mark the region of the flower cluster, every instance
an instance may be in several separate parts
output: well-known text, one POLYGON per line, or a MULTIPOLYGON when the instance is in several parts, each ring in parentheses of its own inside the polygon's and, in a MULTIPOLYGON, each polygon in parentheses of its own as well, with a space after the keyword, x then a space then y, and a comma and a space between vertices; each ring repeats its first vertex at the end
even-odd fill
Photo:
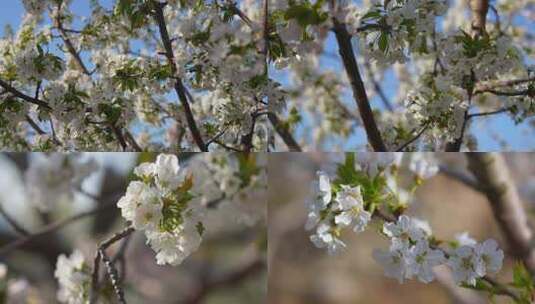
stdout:
POLYGON ((405 168, 405 158, 403 153, 357 153, 357 161, 352 154, 348 154, 344 163, 338 166, 336 179, 332 180, 323 172, 318 172, 318 180, 313 182, 314 199, 308 203, 307 221, 305 227, 308 230, 315 228, 315 233, 309 238, 317 248, 326 248, 329 254, 335 254, 347 246, 341 239, 343 230, 347 227, 352 227, 354 232, 363 232, 372 219, 377 217, 383 220, 382 234, 389 238, 390 244, 388 250, 375 249, 373 253, 374 259, 383 266, 385 275, 396 279, 401 283, 406 279, 415 278, 424 283, 431 283, 435 278, 434 267, 441 265, 448 265, 452 271, 456 283, 474 286, 479 278, 496 273, 501 269, 503 258, 503 251, 498 248, 497 242, 491 239, 479 244, 465 234, 460 235, 456 241, 450 242, 448 248, 439 248, 440 242, 432 234, 430 226, 427 222, 403 214, 417 186, 438 172, 438 166, 428 153, 412 153, 405 168), (413 175, 413 185, 408 191, 401 186, 400 176, 413 175), (387 214, 385 210, 393 211, 393 216, 387 214), (398 174, 403 167, 403 174, 398 174))
POLYGON ((413 52, 428 53, 428 41, 432 36, 435 31, 435 18, 444 14, 447 8, 446 1, 442 0, 407 0, 405 1, 385 1, 385 4, 377 3, 361 17, 361 25, 358 31, 361 38, 360 42, 362 51, 382 64, 390 64, 396 62, 406 62, 408 51, 413 52))
POLYGON ((28 169, 25 173, 25 180, 28 191, 30 201, 41 211, 48 211, 60 201, 64 199, 67 200, 72 200, 75 192, 80 189, 83 181, 97 169, 96 162, 92 159, 85 160, 77 155, 71 155, 58 153, 54 153, 47 156, 38 157, 31 161, 28 169))
POLYGON ((489 239, 479 245, 472 239, 463 245, 454 242, 454 247, 447 250, 440 249, 435 245, 431 246, 431 232, 427 223, 423 227, 421 221, 403 215, 398 218, 396 223, 386 222, 383 227, 383 233, 392 240, 388 251, 374 250, 374 258, 384 267, 385 275, 396 279, 401 283, 405 279, 410 279, 416 276, 421 282, 428 283, 435 279, 433 268, 440 265, 448 265, 451 269, 455 283, 475 286, 478 279, 488 274, 497 273, 501 268, 504 255, 502 250, 498 246, 495 240, 489 239))
POLYGON ((56 269, 54 275, 59 280, 59 288, 57 296, 58 300, 63 303, 74 304, 85 304, 89 302, 91 281, 91 270, 84 257, 80 251, 76 250, 70 256, 60 255, 57 261, 56 269))
POLYGON ((504 255, 503 251, 499 249, 496 241, 492 239, 488 239, 482 243, 476 243, 476 241, 468 237, 465 242, 458 241, 457 243, 453 243, 452 248, 449 253, 450 256, 447 263, 453 271, 453 278, 458 283, 463 283, 474 286, 477 282, 477 279, 489 274, 493 274, 499 272, 502 266, 504 255))
POLYGON ((360 232, 364 230, 371 218, 371 214, 364 209, 364 204, 360 187, 352 187, 348 185, 342 185, 340 190, 333 199, 331 185, 328 176, 322 172, 318 172, 319 181, 317 183, 315 191, 317 200, 313 200, 308 206, 309 210, 306 228, 309 229, 316 227, 316 233, 309 237, 316 247, 321 248, 327 248, 329 254, 335 254, 341 249, 346 246, 340 239, 341 230, 345 227, 353 226, 353 231, 360 232))
MULTIPOLYGON (((372 217, 373 211, 382 204, 387 203, 394 209, 405 208, 409 201, 409 192, 400 185, 398 175, 399 169, 403 161, 403 153, 357 153, 356 162, 352 153, 348 155, 344 164, 338 166, 338 177, 333 182, 325 172, 318 172, 318 180, 313 182, 314 198, 307 202, 308 218, 305 227, 308 231, 315 228, 316 232, 311 236, 311 240, 317 248, 327 248, 328 254, 334 254, 345 247, 344 242, 340 239, 342 231, 347 227, 353 227, 353 232, 361 232, 365 230, 372 217)), ((424 179, 430 178, 438 172, 438 167, 428 154, 415 154, 409 158, 408 170, 413 173, 414 188, 424 179)))
MULTIPOLYGON (((477 150, 477 138, 470 131, 471 123, 476 119, 507 113, 516 124, 534 116, 533 83, 529 65, 530 52, 524 34, 530 31, 522 24, 504 27, 503 20, 487 17, 486 32, 481 35, 471 32, 466 3, 457 0, 448 7, 448 1, 438 0, 363 1, 357 8, 354 1, 324 1, 300 0, 295 1, 275 1, 272 6, 271 59, 276 70, 275 80, 282 80, 286 106, 280 109, 289 130, 307 141, 303 148, 317 147, 325 142, 331 147, 346 144, 348 139, 361 139, 354 117, 348 115, 354 110, 344 111, 345 102, 349 97, 344 90, 351 86, 344 78, 346 73, 340 72, 337 83, 329 83, 328 91, 324 89, 322 80, 310 76, 329 74, 328 68, 338 65, 337 47, 330 43, 340 28, 335 29, 333 19, 337 21, 359 45, 354 51, 367 95, 373 107, 377 108, 375 92, 389 110, 379 110, 374 113, 383 141, 390 151, 403 147, 404 151, 425 150, 443 150, 447 144, 460 140, 464 149, 477 150), (398 96, 396 104, 389 100, 388 91, 378 80, 389 76, 392 66, 397 72, 403 67, 402 73, 398 73, 396 81, 398 96), (512 79, 524 79, 522 83, 500 86, 493 92, 492 85, 512 79), (313 64, 314 59, 322 64, 313 64), (291 77, 289 84, 286 77, 291 77)), ((521 13, 527 2, 505 1, 497 7, 512 18, 521 13)))
POLYGON ((218 142, 211 142, 211 149, 241 148, 245 137, 250 139, 251 150, 266 150, 268 133, 265 115, 268 99, 280 98, 276 85, 268 79, 264 56, 261 51, 262 35, 260 1, 241 1, 237 4, 225 3, 168 1, 162 9, 166 29, 171 37, 172 60, 161 54, 157 46, 162 44, 160 35, 152 35, 156 21, 153 14, 146 14, 157 1, 117 1, 112 10, 95 2, 88 18, 80 18, 71 9, 71 1, 47 1, 22 0, 27 13, 15 35, 9 32, 0 39, 0 79, 21 93, 12 95, 3 91, 1 99, 8 98, 13 106, 0 114, 0 138, 2 145, 12 150, 34 149, 39 150, 158 150, 163 147, 197 150, 195 139, 187 131, 193 123, 186 118, 185 110, 177 105, 177 98, 184 102, 183 93, 191 105, 191 113, 205 143, 218 134, 218 142), (132 40, 142 43, 140 52, 131 49, 132 40), (246 14, 243 20, 235 15, 237 9, 246 14), (29 102, 29 97, 38 100, 39 107, 29 102), (168 141, 158 134, 167 133, 168 141), (75 24, 73 20, 84 20, 75 24))
POLYGON ((22 0, 23 5, 26 11, 31 14, 34 15, 38 15, 42 13, 45 9, 48 1, 44 0, 22 0))
POLYGON ((419 226, 420 222, 414 220, 407 216, 401 215, 396 223, 385 223, 383 227, 383 233, 391 239, 391 244, 388 251, 374 250, 374 258, 384 267, 385 275, 389 277, 396 278, 401 283, 405 278, 409 279, 416 276, 421 282, 428 283, 434 280, 433 267, 445 263, 445 258, 444 254, 441 250, 431 248, 428 243, 429 231, 419 226))
POLYGON ((49 53, 44 53, 40 47, 35 48, 33 47, 29 47, 17 53, 14 59, 14 64, 17 69, 17 74, 23 79, 30 81, 55 80, 59 78, 63 73, 65 69, 64 62, 58 57, 49 53))
POLYGON ((205 194, 203 196, 208 208, 212 208, 229 213, 229 215, 239 223, 243 223, 250 226, 265 218, 267 210, 265 202, 267 193, 266 158, 258 154, 231 153, 213 153, 205 153, 200 159, 202 165, 198 166, 207 170, 203 171, 199 170, 199 186, 205 194))
POLYGON ((193 185, 192 176, 185 176, 179 167, 178 158, 174 155, 159 154, 154 163, 142 163, 133 172, 139 179, 130 183, 124 196, 118 201, 117 205, 121 210, 122 216, 137 230, 144 232, 148 243, 156 253, 157 263, 161 265, 167 264, 178 265, 200 245, 202 233, 204 229, 201 220, 202 206, 191 204, 193 196, 190 190, 193 185))

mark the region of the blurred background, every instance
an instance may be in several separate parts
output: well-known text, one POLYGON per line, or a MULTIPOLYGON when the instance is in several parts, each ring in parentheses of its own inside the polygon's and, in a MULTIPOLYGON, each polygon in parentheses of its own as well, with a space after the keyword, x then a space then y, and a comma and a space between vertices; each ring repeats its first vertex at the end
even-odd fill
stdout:
MULTIPOLYGON (((93 214, 72 222, 55 231, 35 238, 13 251, 3 252, 2 248, 22 237, 0 215, 0 263, 6 265, 8 269, 0 269, 0 300, 7 287, 10 295, 6 303, 56 303, 57 280, 53 277, 57 258, 62 253, 69 255, 76 248, 81 251, 92 266, 97 244, 123 229, 125 224, 116 205, 117 200, 124 194, 133 169, 140 162, 154 159, 157 154, 145 153, 78 153, 77 158, 82 161, 94 160, 96 168, 81 184, 80 189, 75 189, 72 197, 64 197, 49 211, 40 211, 31 201, 30 193, 36 186, 28 182, 28 170, 34 162, 46 160, 43 153, 2 153, 0 157, 0 203, 3 211, 32 234, 51 224, 81 213, 99 210, 93 214)), ((146 245, 144 233, 136 232, 128 240, 117 243, 107 251, 111 257, 122 247, 126 246, 125 259, 126 278, 123 284, 128 303, 188 303, 265 303, 267 276, 265 259, 266 245, 266 227, 265 210, 258 213, 254 221, 249 221, 245 224, 237 220, 234 213, 215 208, 208 213, 204 223, 206 230, 200 248, 178 266, 157 266, 153 249, 146 245)), ((180 165, 203 179, 199 165, 205 160, 201 154, 180 154, 180 165)), ((255 196, 249 196, 265 207, 265 192, 256 191, 255 196)), ((199 182, 200 188, 195 193, 202 193, 203 189, 211 192, 209 186, 199 182)))
MULTIPOLYGON (((374 261, 371 254, 374 248, 388 248, 388 241, 375 232, 380 229, 379 221, 373 221, 369 229, 362 233, 357 234, 350 232, 343 234, 342 239, 347 245, 347 249, 337 256, 328 256, 326 250, 316 249, 309 239, 310 232, 304 229, 307 211, 305 201, 311 198, 310 182, 316 178, 316 171, 320 169, 332 174, 337 161, 342 161, 345 155, 334 153, 279 153, 270 155, 268 163, 268 177, 269 183, 268 202, 269 224, 268 261, 269 267, 268 288, 269 292, 268 299, 270 304, 327 303, 332 304, 385 303, 464 303, 489 303, 488 299, 478 293, 454 286, 448 270, 438 268, 438 279, 427 285, 412 279, 400 285, 397 280, 385 277, 381 266, 374 261)), ((444 173, 439 174, 425 181, 417 190, 414 201, 408 209, 408 214, 429 221, 435 235, 441 240, 452 240, 456 234, 466 231, 479 242, 491 237, 496 239, 505 253, 504 266, 496 278, 502 282, 511 282, 513 261, 509 259, 507 249, 486 198, 482 195, 444 173)), ((535 154, 523 153, 504 153, 513 178, 522 196, 530 221, 534 221, 535 201, 535 154)), ((444 169, 469 175, 463 153, 435 153, 444 169)), ((495 297, 496 303, 510 303, 509 298, 495 297)))

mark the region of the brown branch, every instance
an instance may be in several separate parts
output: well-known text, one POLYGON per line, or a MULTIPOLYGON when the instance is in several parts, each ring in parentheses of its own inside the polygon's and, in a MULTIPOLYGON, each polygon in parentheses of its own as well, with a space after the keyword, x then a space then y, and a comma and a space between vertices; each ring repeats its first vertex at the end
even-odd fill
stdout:
POLYGON ((158 3, 154 2, 154 18, 158 26, 161 40, 165 50, 165 55, 170 65, 172 73, 175 77, 176 81, 175 80, 174 88, 183 106, 185 112, 186 120, 194 141, 201 151, 208 152, 208 150, 197 127, 197 125, 191 109, 189 103, 187 90, 183 84, 181 78, 177 75, 178 73, 172 47, 172 43, 168 33, 167 27, 163 11, 163 8, 168 4, 164 3, 158 3))
POLYGON ((475 191, 482 193, 483 193, 483 189, 478 182, 474 177, 459 170, 451 169, 451 168, 447 166, 441 165, 440 168, 440 173, 443 174, 448 177, 461 183, 475 191))
POLYGON ((486 116, 490 116, 494 115, 499 114, 510 111, 514 109, 514 106, 510 107, 507 107, 492 111, 475 113, 468 114, 468 119, 470 119, 476 117, 486 116))
POLYGON ((59 221, 45 226, 40 230, 38 232, 34 232, 24 237, 15 240, 11 242, 0 247, 0 258, 2 258, 9 254, 14 250, 35 240, 42 236, 52 233, 72 223, 84 218, 97 214, 115 206, 113 203, 108 205, 101 206, 89 211, 80 213, 76 215, 59 221))
POLYGON ((142 152, 143 150, 139 144, 137 142, 129 130, 125 128, 124 133, 126 140, 136 152, 142 152))
POLYGON ((33 129, 40 135, 41 135, 48 134, 42 130, 39 126, 29 115, 25 115, 25 118, 28 123, 32 128, 33 129))
MULTIPOLYGON (((471 29, 473 37, 478 37, 486 35, 486 17, 488 10, 488 0, 470 0, 469 2, 472 13, 471 29)), ((460 136, 452 141, 447 143, 445 150, 447 152, 460 152, 464 138, 468 127, 469 117, 469 112, 472 102, 472 98, 474 95, 474 86, 470 85, 464 89, 466 89, 468 96, 468 106, 464 113, 464 118, 461 129, 460 136)), ((476 83, 477 79, 473 70, 471 70, 470 77, 471 83, 476 83)))
POLYGON ((90 303, 97 303, 98 299, 100 266, 100 262, 103 261, 106 267, 107 272, 119 302, 120 303, 126 304, 126 301, 124 297, 124 293, 120 285, 118 274, 114 266, 115 258, 114 261, 110 260, 105 251, 108 248, 116 242, 127 237, 132 234, 135 230, 133 227, 129 226, 111 237, 100 244, 97 249, 97 253, 95 257, 92 278, 90 303))
POLYGON ((302 150, 301 148, 291 133, 287 128, 283 126, 280 120, 276 115, 276 114, 271 112, 269 113, 268 114, 268 118, 277 133, 281 138, 283 141, 287 146, 291 152, 301 152, 302 150))
POLYGON ((489 0, 470 0, 470 8, 472 11, 472 20, 471 24, 472 32, 474 36, 483 36, 486 32, 486 16, 488 12, 489 6, 489 0))
POLYGON ((508 168, 503 157, 495 153, 468 153, 466 155, 468 162, 468 168, 472 172, 490 203, 492 209, 495 217, 509 245, 509 249, 514 256, 523 262, 532 275, 535 275, 535 251, 531 245, 533 237, 533 233, 528 224, 528 220, 520 198, 509 172, 508 168))
MULTIPOLYGON (((347 30, 345 24, 341 23, 333 16, 333 31, 335 34, 339 48, 339 53, 342 59, 346 72, 351 84, 353 95, 358 107, 360 114, 367 136, 368 140, 374 151, 379 152, 387 151, 387 150, 377 126, 360 74, 351 43, 351 37, 347 30)), ((335 0, 331 0, 330 4, 332 12, 337 10, 335 0)))
POLYGON ((233 272, 228 273, 221 277, 212 279, 207 282, 203 282, 202 286, 187 300, 184 302, 179 303, 193 304, 201 303, 209 294, 211 292, 216 289, 227 288, 238 284, 244 280, 261 272, 265 270, 266 266, 265 259, 260 256, 252 261, 248 264, 241 268, 233 272))
POLYGON ((522 78, 509 80, 498 81, 494 81, 490 82, 480 83, 476 86, 476 91, 475 89, 474 94, 478 94, 479 92, 483 92, 490 89, 494 89, 498 88, 509 87, 516 85, 532 82, 535 82, 535 76, 531 76, 533 77, 522 78))
POLYGON ((417 134, 412 138, 405 143, 401 145, 397 150, 396 148, 396 152, 400 152, 404 150, 404 149, 423 135, 424 132, 428 129, 429 125, 427 124, 425 124, 417 134))
POLYGON ((489 93, 500 96, 519 96, 528 95, 531 93, 529 89, 522 90, 516 91, 499 91, 489 88, 488 89, 475 91, 474 94, 475 95, 485 93, 489 93))
POLYGON ((112 123, 110 123, 109 126, 119 143, 123 151, 125 151, 127 148, 127 144, 122 133, 122 130, 118 127, 116 126, 112 123))
POLYGON ((73 57, 77 63, 80 68, 82 69, 83 73, 89 76, 92 74, 87 68, 81 58, 79 52, 75 48, 63 26, 62 17, 59 13, 61 10, 61 6, 63 5, 63 1, 58 1, 57 5, 57 9, 58 13, 56 15, 54 22, 56 27, 60 33, 60 35, 66 46, 68 51, 73 57))
POLYGON ((13 87, 8 83, 0 79, 0 86, 2 87, 8 92, 12 94, 16 97, 21 99, 25 101, 45 108, 51 111, 51 107, 45 102, 37 98, 32 97, 25 94, 13 87))

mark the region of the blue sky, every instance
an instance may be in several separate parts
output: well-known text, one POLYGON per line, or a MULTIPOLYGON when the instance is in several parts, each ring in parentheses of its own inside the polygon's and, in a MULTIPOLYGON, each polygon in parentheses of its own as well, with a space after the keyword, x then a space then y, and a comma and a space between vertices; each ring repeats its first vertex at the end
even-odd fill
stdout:
MULTIPOLYGON (((493 138, 492 134, 500 134, 502 138, 506 138, 512 149, 522 151, 532 150, 535 145, 535 137, 529 126, 525 123, 517 125, 506 115, 500 115, 490 119, 475 120, 471 129, 473 134, 478 134, 478 140, 480 149, 485 150, 502 150, 497 141, 493 138), (484 121, 488 122, 484 124, 479 122, 484 121)), ((3 35, 5 25, 11 25, 16 31, 23 15, 23 8, 20 0, 5 0, 5 2, 9 1, 9 5, 4 5, 0 13, 0 28, 3 35)), ((386 95, 392 99, 395 96, 397 83, 395 79, 390 72, 381 84, 386 95)), ((75 13, 82 16, 87 16, 89 12, 89 0, 72 0, 72 8, 75 13)), ((365 134, 359 130, 355 135, 348 139, 344 145, 345 148, 355 148, 362 145, 365 140, 365 134)), ((338 71, 342 71, 342 66, 339 59, 323 57, 320 64, 326 69, 338 71)), ((327 43, 326 52, 330 54, 337 54, 338 51, 335 40, 331 38, 327 43)), ((382 108, 382 104, 378 98, 374 98, 371 105, 375 108, 382 108)), ((109 7, 116 1, 112 0, 102 0, 99 2, 109 7)), ((278 73, 282 82, 286 82, 283 74, 278 73)), ((348 100, 348 104, 352 104, 352 100, 348 100)), ((303 131, 298 129, 298 134, 303 131)), ((346 97, 351 98, 350 94, 346 97)))

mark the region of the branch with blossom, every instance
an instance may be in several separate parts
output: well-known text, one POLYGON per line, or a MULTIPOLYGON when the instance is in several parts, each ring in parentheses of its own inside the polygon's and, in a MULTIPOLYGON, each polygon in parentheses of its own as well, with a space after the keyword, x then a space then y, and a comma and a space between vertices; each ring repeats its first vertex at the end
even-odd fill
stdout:
POLYGON ((0 102, 2 110, 0 117, 0 139, 5 150, 103 150, 140 151, 169 149, 189 151, 208 151, 208 140, 221 132, 217 142, 222 143, 210 146, 211 150, 263 151, 267 149, 268 125, 266 117, 256 114, 267 110, 267 97, 273 94, 267 72, 262 66, 263 59, 257 48, 262 41, 258 25, 263 17, 261 1, 241 1, 229 4, 210 1, 193 2, 189 1, 115 0, 111 10, 97 1, 92 2, 88 16, 78 16, 72 9, 73 0, 21 0, 26 12, 19 28, 14 35, 9 30, 0 41, 0 102))
MULTIPOLYGON (((247 228, 263 224, 266 215, 265 190, 267 183, 265 179, 265 161, 255 154, 242 154, 209 153, 183 156, 187 166, 180 165, 177 155, 159 154, 154 161, 146 161, 154 158, 149 154, 139 156, 144 160, 133 171, 130 177, 128 187, 115 194, 108 194, 112 199, 94 209, 50 224, 35 231, 31 231, 0 247, 0 257, 4 260, 27 245, 83 219, 118 209, 124 222, 123 229, 96 245, 93 263, 88 260, 84 248, 75 248, 70 255, 62 254, 57 259, 55 275, 59 283, 57 298, 61 303, 128 303, 129 294, 125 290, 128 241, 133 234, 143 234, 154 258, 155 264, 177 266, 198 249, 207 231, 209 236, 222 228, 214 228, 211 222, 220 217, 228 219, 235 225, 247 228)), ((26 174, 28 189, 34 192, 30 197, 33 205, 40 210, 54 210, 58 208, 59 201, 72 200, 75 191, 94 200, 104 200, 80 188, 83 180, 95 170, 94 162, 73 155, 63 154, 53 154, 42 159, 32 160, 26 174)), ((237 283, 264 270, 263 255, 260 249, 255 249, 254 260, 250 267, 220 278, 199 290, 193 297, 201 299, 221 285, 237 283)), ((17 222, 9 216, 11 224, 17 222)))
MULTIPOLYGON (((441 265, 447 266, 450 270, 454 281, 458 286, 487 292, 489 296, 500 295, 509 297, 516 303, 531 303, 533 288, 530 259, 525 255, 514 255, 519 261, 514 270, 514 278, 510 284, 501 283, 492 277, 501 270, 504 257, 504 253, 494 239, 489 239, 479 243, 466 233, 458 234, 455 240, 442 240, 433 234, 428 222, 405 214, 415 190, 426 180, 439 172, 438 164, 431 154, 375 153, 346 154, 346 160, 338 165, 333 179, 327 173, 319 172, 313 187, 315 191, 311 200, 307 202, 308 210, 308 218, 305 228, 314 232, 309 238, 316 247, 326 249, 330 255, 341 254, 346 246, 343 240, 344 233, 350 228, 356 233, 366 230, 372 220, 382 223, 380 234, 391 241, 388 250, 376 249, 373 253, 373 257, 384 269, 385 276, 397 279, 401 283, 412 278, 424 283, 430 283, 436 279, 435 268, 441 265)), ((493 183, 487 182, 482 186, 483 192, 488 194, 498 221, 507 218, 511 221, 503 224, 506 240, 513 242, 523 234, 516 233, 507 233, 526 221, 513 221, 511 216, 506 216, 503 208, 514 208, 516 213, 525 212, 517 206, 506 203, 496 203, 491 189, 496 189, 493 183)), ((502 175, 485 171, 476 174, 480 179, 484 176, 500 179, 502 175)), ((473 169, 479 172, 475 165, 482 156, 472 155, 473 169)), ((513 199, 511 190, 503 192, 510 196, 498 196, 504 199, 513 199)))
MULTIPOLYGON (((286 121, 294 136, 302 136, 303 150, 319 147, 329 150, 338 149, 367 149, 377 151, 394 151, 399 147, 406 147, 408 151, 444 151, 477 150, 477 139, 483 134, 471 133, 474 122, 493 123, 492 116, 507 114, 515 124, 532 119, 534 111, 533 70, 529 63, 532 56, 529 44, 529 17, 523 16, 523 11, 530 8, 527 2, 504 1, 494 7, 484 0, 464 1, 419 0, 385 1, 300 0, 296 1, 276 1, 272 6, 271 61, 281 80, 284 94, 277 108, 282 121, 286 121), (348 117, 344 113, 348 107, 350 112, 359 111, 359 117, 348 117), (511 23, 514 16, 520 16, 525 22, 511 23), (368 72, 363 76, 359 66, 364 66, 368 72), (496 18, 486 18, 490 9, 496 18), (504 19, 508 19, 509 27, 503 27, 504 19), (330 55, 337 49, 340 56, 330 55), (460 18, 468 14, 472 18, 460 18), (353 145, 348 147, 348 139, 353 145)), ((506 142, 509 136, 501 134, 506 142)))

